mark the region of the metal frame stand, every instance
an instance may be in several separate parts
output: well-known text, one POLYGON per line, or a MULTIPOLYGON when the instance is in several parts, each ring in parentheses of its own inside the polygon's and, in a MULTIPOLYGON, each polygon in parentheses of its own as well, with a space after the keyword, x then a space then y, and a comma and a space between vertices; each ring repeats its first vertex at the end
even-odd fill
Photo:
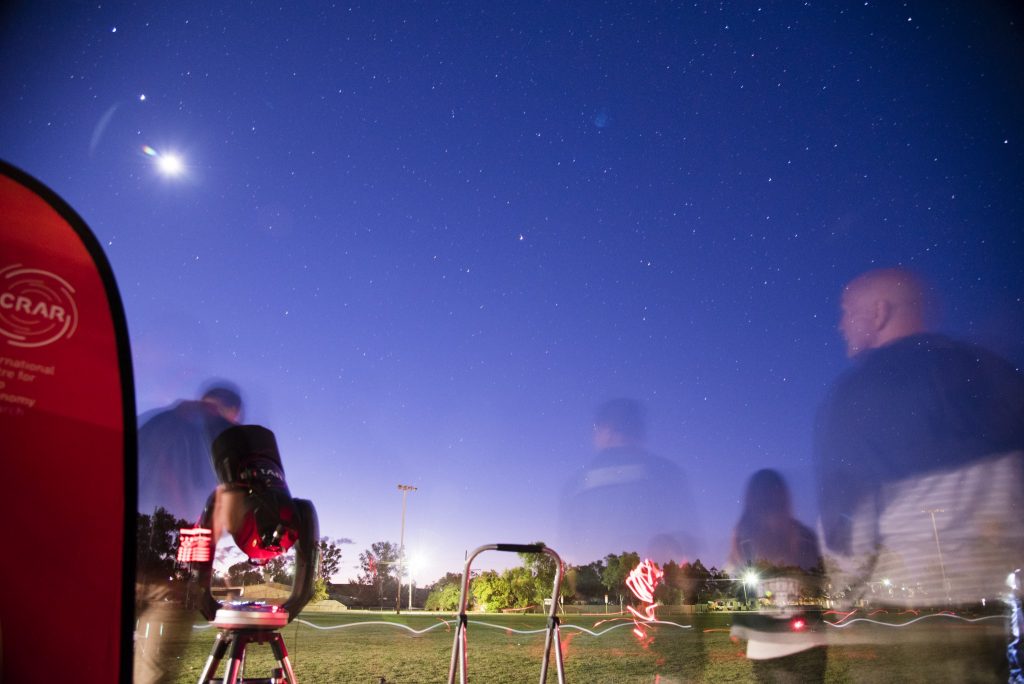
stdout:
POLYGON ((199 679, 199 684, 211 684, 221 681, 225 684, 298 684, 290 662, 283 638, 277 630, 255 629, 224 629, 218 632, 210 655, 199 679), (245 656, 245 647, 251 643, 269 643, 279 665, 269 678, 244 678, 242 672, 245 656), (220 662, 227 652, 228 657, 223 680, 214 680, 220 662))
POLYGON ((458 624, 454 639, 447 684, 455 684, 456 668, 458 668, 460 684, 468 684, 467 631, 468 620, 466 611, 468 603, 471 563, 480 553, 491 550, 520 553, 543 553, 552 557, 556 562, 557 566, 553 589, 551 607, 549 612, 540 675, 540 684, 545 684, 546 680, 552 644, 554 646, 558 684, 565 684, 564 669, 560 638, 560 625, 557 613, 560 586, 564 573, 564 565, 557 552, 543 545, 505 544, 498 543, 481 546, 474 550, 467 559, 463 575, 458 617, 458 624))

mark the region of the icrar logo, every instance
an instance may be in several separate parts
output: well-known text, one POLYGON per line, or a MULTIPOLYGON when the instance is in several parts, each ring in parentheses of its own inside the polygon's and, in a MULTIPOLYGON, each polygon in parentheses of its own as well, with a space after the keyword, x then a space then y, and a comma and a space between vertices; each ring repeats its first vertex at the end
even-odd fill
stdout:
POLYGON ((62 278, 47 271, 14 264, 0 270, 0 333, 11 346, 28 348, 45 346, 63 338, 70 338, 77 328, 78 313, 74 298, 75 289, 62 278))

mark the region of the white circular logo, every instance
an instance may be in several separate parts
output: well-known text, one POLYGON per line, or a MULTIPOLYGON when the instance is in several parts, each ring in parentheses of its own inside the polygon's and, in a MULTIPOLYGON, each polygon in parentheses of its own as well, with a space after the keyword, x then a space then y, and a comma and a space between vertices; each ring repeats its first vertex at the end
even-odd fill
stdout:
POLYGON ((44 270, 25 267, 19 263, 0 269, 0 333, 11 346, 28 348, 45 346, 63 338, 70 338, 75 332, 78 322, 78 312, 74 297, 75 289, 63 278, 44 270))

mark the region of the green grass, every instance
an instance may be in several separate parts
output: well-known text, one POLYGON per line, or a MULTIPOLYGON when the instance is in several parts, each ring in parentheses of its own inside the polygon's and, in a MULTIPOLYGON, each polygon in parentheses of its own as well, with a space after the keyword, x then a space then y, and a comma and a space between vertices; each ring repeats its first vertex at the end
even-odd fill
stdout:
MULTIPOLYGON (((326 630, 319 630, 296 621, 282 631, 299 681, 303 684, 343 682, 378 682, 382 676, 390 684, 446 681, 454 633, 440 621, 452 617, 420 614, 402 615, 350 611, 342 614, 304 613, 300 618, 326 630), (439 626, 418 636, 395 626, 368 624, 375 622, 399 623, 421 631, 435 624, 439 626)), ((662 624, 652 631, 653 640, 645 649, 627 627, 615 628, 597 637, 571 628, 576 624, 598 632, 618 623, 595 624, 601 617, 568 616, 563 620, 562 637, 567 682, 753 682, 751 663, 744 656, 744 644, 729 639, 730 613, 671 617, 687 629, 662 624)), ((847 630, 832 630, 826 682, 931 682, 992 681, 980 676, 977 659, 986 645, 999 647, 1003 626, 1001 622, 974 624, 934 620, 904 630, 866 625, 847 630)), ((471 615, 468 630, 470 679, 474 682, 538 682, 544 634, 523 635, 510 630, 543 630, 545 623, 543 615, 471 615), (500 630, 483 626, 483 622, 499 625, 500 630)), ((184 648, 177 682, 194 684, 210 650, 215 630, 194 630, 184 648)), ((246 669, 249 676, 268 676, 273 663, 268 645, 248 647, 246 669)), ((548 681, 555 682, 555 661, 552 655, 548 681)))

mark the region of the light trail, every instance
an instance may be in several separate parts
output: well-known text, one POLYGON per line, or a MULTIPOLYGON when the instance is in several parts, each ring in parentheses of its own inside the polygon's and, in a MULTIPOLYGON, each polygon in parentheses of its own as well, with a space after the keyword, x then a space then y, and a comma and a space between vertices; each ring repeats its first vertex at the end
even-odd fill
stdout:
POLYGON ((978 618, 967 618, 948 613, 938 613, 921 616, 904 623, 889 623, 867 618, 858 618, 840 623, 834 623, 827 621, 822 621, 831 627, 838 629, 845 629, 856 623, 865 622, 882 626, 894 628, 904 628, 926 619, 935 618, 945 618, 959 620, 970 623, 980 622, 986 620, 1009 620, 1009 616, 985 616, 978 618))
MULTIPOLYGON (((974 623, 990 620, 1010 620, 1008 616, 995 615, 976 618, 969 618, 947 613, 940 613, 918 617, 905 623, 889 623, 869 618, 857 618, 846 622, 834 623, 824 620, 824 624, 836 629, 845 629, 856 623, 868 623, 893 628, 905 628, 921 621, 933 618, 944 618, 958 620, 969 623, 974 623)), ((457 620, 440 621, 426 628, 418 630, 403 624, 384 621, 373 621, 327 626, 318 625, 303 619, 297 619, 293 622, 304 624, 319 631, 327 631, 374 626, 387 626, 401 629, 418 636, 443 627, 449 629, 457 624, 457 620)), ((630 628, 635 626, 635 621, 619 618, 620 622, 605 629, 596 631, 577 624, 565 623, 560 624, 562 630, 575 630, 596 638, 621 628, 630 628)), ((521 635, 544 634, 548 628, 523 630, 486 622, 470 620, 469 624, 521 635)), ((669 621, 655 620, 645 621, 646 624, 670 626, 685 630, 693 629, 692 625, 685 625, 669 621)), ((193 625, 194 630, 205 630, 214 627, 212 623, 201 625, 193 625)), ((724 631, 728 630, 704 629, 705 632, 724 631)))
MULTIPOLYGON (((657 621, 655 612, 658 604, 655 602, 654 593, 656 587, 665 574, 657 565, 648 559, 646 559, 631 571, 625 582, 627 586, 639 600, 645 604, 642 613, 631 606, 627 606, 628 611, 634 616, 634 627, 632 631, 637 638, 643 642, 648 636, 644 625, 657 621)), ((644 643, 645 649, 648 643, 644 643)))
MULTIPOLYGON (((325 626, 316 624, 303 619, 295 619, 293 623, 300 623, 319 631, 333 631, 343 629, 374 626, 387 626, 402 629, 414 635, 419 636, 443 627, 449 629, 458 624, 458 620, 449 620, 441 621, 423 629, 418 630, 403 624, 393 622, 381 621, 358 622, 348 624, 325 626)), ((603 630, 595 631, 579 625, 562 623, 560 626, 563 631, 571 629, 584 633, 596 638, 623 627, 631 627, 635 624, 629 620, 603 630)), ((521 630, 486 622, 470 620, 469 624, 475 626, 486 627, 514 634, 527 635, 542 634, 546 632, 547 628, 527 630, 521 630)), ((653 620, 647 624, 672 626, 685 630, 693 629, 691 625, 683 625, 669 621, 653 620)), ((202 625, 194 625, 193 629, 198 631, 213 628, 213 623, 202 625)))

